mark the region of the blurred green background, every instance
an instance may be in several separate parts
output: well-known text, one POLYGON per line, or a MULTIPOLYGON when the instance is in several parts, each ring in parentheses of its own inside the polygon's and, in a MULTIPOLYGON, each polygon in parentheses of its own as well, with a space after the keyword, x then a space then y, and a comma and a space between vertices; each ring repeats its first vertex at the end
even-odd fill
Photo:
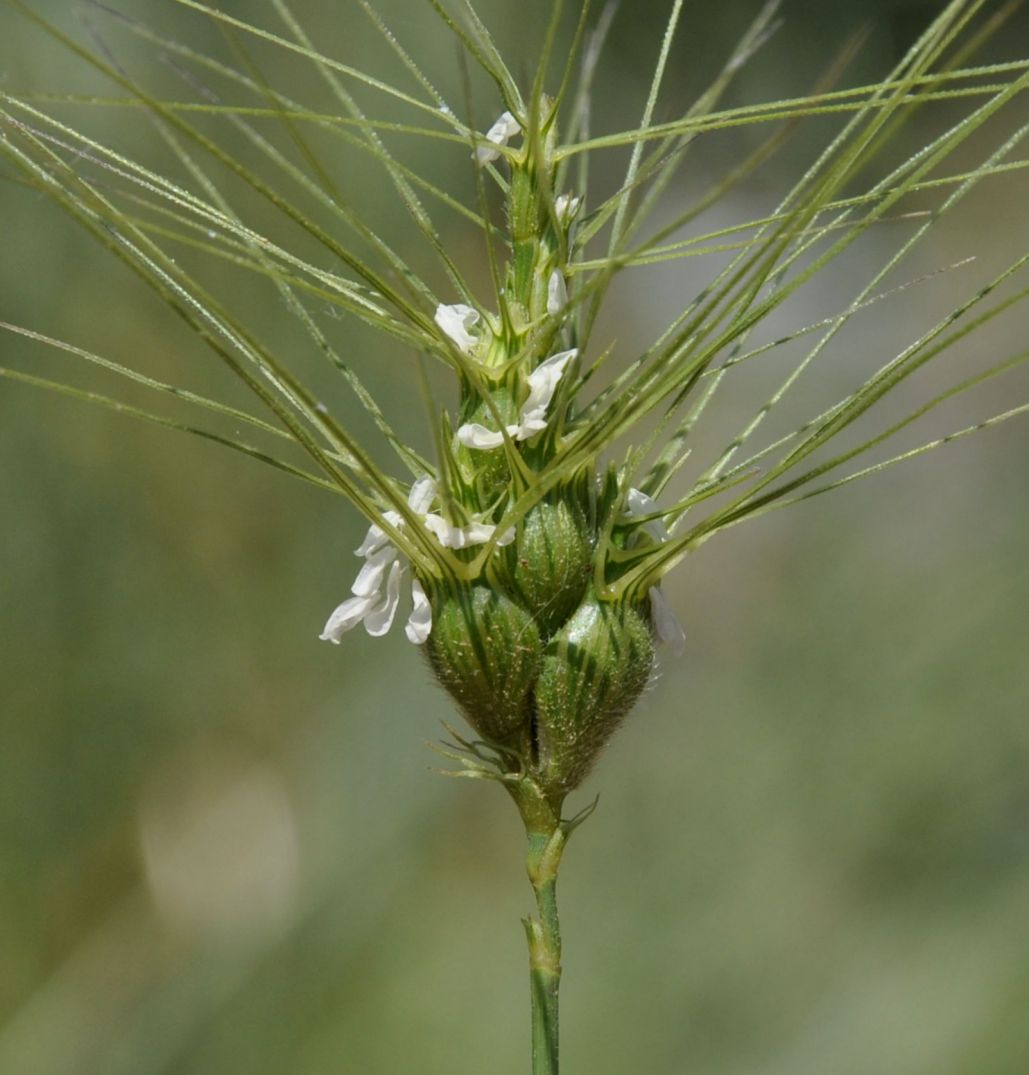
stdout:
MULTIPOLYGON (((348 590, 364 525, 345 504, 209 445, 4 381, 0 385, 0 1074, 15 1075, 325 1075, 329 1072, 516 1073, 528 1071, 526 960, 519 917, 530 909, 517 816, 496 788, 440 779, 426 746, 451 708, 399 631, 381 641, 356 632, 338 649, 316 641, 324 618, 348 590)), ((1029 708, 1028 425, 1022 420, 721 536, 689 560, 666 585, 690 637, 685 659, 670 660, 573 805, 601 793, 599 810, 571 844, 561 886, 565 933, 563 1055, 568 1074, 1022 1075, 1029 1070, 1029 708)), ((160 303, 39 194, 10 181, 0 183, 0 315, 225 400, 245 397, 160 303)), ((786 416, 801 418, 883 361, 1027 245, 1024 177, 993 181, 938 227, 893 283, 975 254, 979 260, 876 307, 835 343, 786 416)), ((804 93, 851 31, 872 28, 847 82, 877 78, 941 4, 786 2, 783 26, 727 99, 732 104, 804 93)), ((668 3, 625 3, 599 77, 596 129, 632 125, 641 110, 668 3)), ((0 89, 109 93, 100 80, 7 6, 0 10, 0 89)), ((633 275, 617 289, 605 328, 628 358, 713 271, 699 259, 633 275)), ((759 5, 701 2, 688 12, 670 70, 668 117, 702 90, 759 5)), ((400 424, 425 441, 409 355, 345 321, 327 322, 334 338, 400 424)), ((169 97, 196 97, 166 57, 96 9, 55 2, 35 4, 169 97)), ((355 410, 261 281, 228 276, 234 306, 346 416, 355 410)), ((325 52, 400 80, 356 3, 294 5, 325 52)), ((779 332, 839 310, 897 241, 877 233, 775 322, 779 332)), ((383 5, 393 28, 454 102, 462 98, 455 47, 421 2, 383 5)), ((763 213, 834 125, 820 122, 701 224, 708 229, 763 213)), ((347 194, 404 253, 427 264, 374 167, 339 151, 330 162, 347 194)), ((516 73, 531 75, 548 3, 484 0, 478 5, 516 73)), ((7 335, 1 363, 150 404, 150 400, 67 356, 7 335)), ((57 112, 156 166, 176 167, 143 116, 64 105, 57 112)), ((909 403, 1026 344, 1024 310, 920 380, 909 403)), ((231 46, 202 19, 172 3, 124 0, 122 11, 229 60, 231 46)), ((911 445, 1029 399, 1025 377, 961 401, 911 445)), ((470 200, 468 153, 411 141, 404 159, 470 200)), ((746 132, 695 151, 670 205, 723 171, 759 134, 746 132)), ((331 99, 303 65, 253 46, 274 82, 328 109, 331 99)), ((713 452, 764 398, 726 393, 704 447, 713 452)), ((1014 59, 1029 52, 1029 23, 1023 13, 987 48, 986 59, 1014 59)), ((450 219, 447 243, 462 265, 483 263, 472 232, 450 219)), ((484 128, 499 110, 491 89, 473 77, 474 106, 484 128)), ((224 9, 273 27, 270 6, 226 0, 224 9)), ((907 146, 927 137, 957 111, 925 114, 907 146)), ((1004 124, 1027 120, 1019 101, 1004 124)), ((260 227, 264 208, 242 201, 260 227)))

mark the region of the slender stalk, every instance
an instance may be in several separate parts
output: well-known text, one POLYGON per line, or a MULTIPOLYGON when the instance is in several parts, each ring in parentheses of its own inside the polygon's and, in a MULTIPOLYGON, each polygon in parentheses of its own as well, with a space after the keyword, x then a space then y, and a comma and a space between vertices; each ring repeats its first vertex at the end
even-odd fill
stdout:
POLYGON ((532 1029, 532 1075, 557 1075, 559 1068, 559 990, 561 971, 561 938, 556 896, 557 875, 566 837, 565 829, 559 823, 551 831, 537 832, 527 831, 529 846, 526 869, 536 897, 538 918, 527 917, 523 920, 529 947, 530 985, 532 1029))
POLYGON ((528 841, 527 873, 536 898, 537 916, 522 919, 529 950, 533 1075, 559 1075, 559 989, 561 973, 561 939, 556 897, 557 874, 565 845, 570 834, 592 811, 592 806, 569 821, 561 821, 561 802, 547 796, 531 776, 523 776, 517 780, 506 784, 523 820, 528 841))

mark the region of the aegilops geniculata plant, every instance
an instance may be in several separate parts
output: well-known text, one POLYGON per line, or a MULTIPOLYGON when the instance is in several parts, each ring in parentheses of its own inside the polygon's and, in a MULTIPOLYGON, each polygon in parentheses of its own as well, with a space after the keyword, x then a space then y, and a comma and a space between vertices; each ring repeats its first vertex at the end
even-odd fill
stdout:
MULTIPOLYGON (((682 652, 684 634, 662 591, 662 578, 714 533, 770 510, 835 487, 941 443, 937 441, 837 478, 833 473, 950 398, 1016 366, 1027 354, 993 363, 846 449, 821 451, 923 365, 1024 297, 1027 287, 982 306, 1029 261, 1021 256, 829 408, 747 456, 752 435, 853 316, 886 296, 884 281, 936 222, 984 178, 1026 165, 1011 156, 1028 128, 1009 134, 972 168, 940 175, 954 151, 1027 87, 1026 63, 968 67, 969 50, 1004 14, 973 30, 983 2, 950 2, 883 82, 848 91, 826 89, 802 99, 720 110, 717 105, 734 75, 771 33, 776 4, 767 4, 709 89, 682 116, 658 124, 654 118, 683 4, 671 6, 642 119, 636 130, 594 136, 589 131, 591 87, 617 5, 608 3, 595 22, 582 4, 565 64, 547 84, 563 10, 555 2, 532 87, 519 88, 470 2, 429 3, 495 85, 504 110, 485 133, 456 114, 366 0, 357 0, 413 78, 418 91, 405 92, 316 50, 284 0, 271 3, 285 30, 277 34, 191 0, 176 0, 234 35, 253 35, 308 60, 329 84, 340 114, 315 113, 254 75, 130 22, 129 29, 201 75, 258 98, 244 109, 207 92, 201 110, 222 120, 315 208, 305 209, 207 135, 180 105, 154 97, 113 64, 77 45, 19 0, 12 1, 149 111, 184 172, 175 182, 56 119, 26 97, 3 93, 0 149, 26 180, 51 196, 163 297, 272 412, 279 425, 169 386, 28 329, 7 327, 303 448, 320 474, 225 434, 203 434, 349 499, 369 520, 350 593, 329 616, 321 638, 337 643, 358 626, 377 637, 398 621, 476 733, 442 748, 464 775, 501 782, 525 821, 538 918, 526 920, 532 976, 534 1072, 557 1072, 557 997, 561 950, 554 890, 563 845, 588 810, 567 821, 562 807, 651 680, 660 648, 682 652), (403 477, 386 473, 369 452, 247 327, 164 249, 174 241, 268 278, 309 339, 339 371, 404 467, 403 477), (457 403, 431 413, 435 459, 426 459, 405 442, 320 328, 309 299, 345 311, 453 370, 457 403), (443 269, 448 291, 438 295, 339 195, 307 146, 310 173, 294 164, 254 124, 260 118, 284 119, 302 146, 302 123, 342 140, 378 165, 443 269), (724 265, 644 351, 610 375, 593 335, 610 281, 625 269, 711 253, 727 256, 724 265), (670 239, 766 160, 802 117, 838 112, 842 127, 769 215, 755 221, 680 240, 670 239), (871 228, 886 220, 903 221, 908 231, 842 310, 769 343, 753 341, 754 330, 871 228), (809 337, 815 341, 746 424, 685 489, 674 485, 693 447, 695 427, 722 387, 776 347, 809 337), (683 161, 702 136, 738 125, 770 124, 774 131, 703 197, 647 235, 640 234, 683 161), (480 205, 472 210, 401 162, 383 139, 391 129, 456 144, 475 170, 480 205), (204 162, 215 163, 320 245, 345 268, 327 271, 284 246, 238 214, 204 162), (463 215, 484 237, 492 285, 488 298, 467 282, 422 203, 429 198, 463 215), (911 156, 869 180, 869 164, 908 119, 937 99, 967 99, 969 109, 911 156), (419 122, 380 125, 368 118, 346 87, 352 80, 411 108, 419 122), (587 164, 592 155, 621 147, 631 151, 616 192, 593 202, 587 164), (898 212, 916 193, 937 197, 932 212, 898 212)), ((19 371, 4 370, 7 378, 77 392, 19 371)), ((93 400, 174 426, 172 421, 89 395, 93 400)), ((1023 404, 974 428, 1024 412, 1023 404)))

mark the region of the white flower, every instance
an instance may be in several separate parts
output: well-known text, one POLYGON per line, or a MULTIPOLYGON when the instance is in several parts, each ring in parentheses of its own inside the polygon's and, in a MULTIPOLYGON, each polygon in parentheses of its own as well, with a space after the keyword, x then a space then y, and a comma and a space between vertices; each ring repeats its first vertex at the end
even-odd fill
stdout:
POLYGON ((521 129, 518 123, 510 112, 505 110, 486 133, 485 138, 490 145, 480 145, 475 149, 474 157, 479 164, 486 164, 500 157, 499 147, 506 146, 510 138, 519 133, 521 129))
POLYGON ((564 277, 559 269, 554 269, 550 276, 548 282, 547 312, 550 316, 554 316, 567 304, 568 298, 566 285, 564 277))
MULTIPOLYGON (((366 559, 351 588, 352 595, 336 608, 327 621, 320 638, 338 644, 346 632, 362 623, 369 634, 376 637, 386 634, 392 625, 399 603, 401 585, 409 569, 400 562, 400 553, 380 526, 373 524, 355 554, 366 559)), ((442 516, 428 511, 438 494, 435 483, 430 477, 421 477, 413 484, 408 497, 408 506, 444 547, 461 548, 490 541, 496 529, 495 525, 473 522, 464 528, 452 526, 442 516)), ((405 635, 414 644, 423 644, 431 633, 432 619, 431 606, 420 581, 412 576, 411 591, 413 609, 405 627, 405 635)), ((401 528, 406 524, 397 511, 385 511, 382 518, 394 527, 401 528)), ((498 539, 497 545, 508 545, 516 536, 512 527, 498 539)))
POLYGON ((569 194, 561 194, 555 200, 555 212, 559 222, 563 225, 567 226, 577 213, 581 207, 583 200, 581 196, 573 196, 569 194))
MULTIPOLYGON (((659 587, 655 586, 648 590, 650 602, 652 625, 659 640, 670 648, 675 655, 680 656, 684 652, 686 637, 683 629, 659 587)), ((659 510, 656 501, 646 493, 630 487, 626 500, 626 516, 632 519, 656 514, 659 510)), ((663 519, 653 518, 642 524, 642 528, 657 544, 668 540, 669 534, 663 519)))
MULTIPOLYGON (((546 413, 565 370, 578 353, 577 348, 551 355, 527 377, 530 393, 522 407, 519 424, 506 426, 507 435, 513 440, 527 440, 547 427, 546 413)), ((477 449, 495 449, 504 443, 503 433, 489 430, 477 423, 467 423, 457 430, 457 439, 465 446, 477 449)))
POLYGON ((650 601, 652 623, 659 640, 670 648, 674 655, 680 656, 684 653, 686 638, 685 633, 680 623, 664 597, 660 588, 655 586, 650 588, 648 593, 650 601))
MULTIPOLYGON (((354 595, 338 606, 330 616, 320 636, 324 640, 339 644, 343 634, 363 622, 366 630, 370 635, 377 637, 386 633, 392 624, 399 602, 400 585, 406 570, 396 559, 397 553, 393 546, 387 544, 386 548, 393 558, 390 568, 384 596, 378 589, 366 594, 357 593, 359 579, 352 588, 354 595)), ((410 624, 408 624, 408 637, 412 637, 410 624)))
POLYGON ((480 321, 480 315, 476 310, 465 304, 444 305, 439 304, 434 315, 435 322, 447 337, 464 353, 470 354, 478 339, 469 331, 480 321))
POLYGON ((419 580, 415 578, 412 582, 413 609, 405 627, 405 634, 409 641, 417 645, 423 644, 431 633, 432 617, 432 609, 419 580))
MULTIPOLYGON (((626 505, 628 518, 637 518, 656 514, 659 510, 657 503, 652 497, 635 488, 630 488, 627 497, 626 505)), ((666 527, 662 519, 654 518, 645 523, 642 528, 654 541, 660 543, 668 539, 669 535, 666 527)))

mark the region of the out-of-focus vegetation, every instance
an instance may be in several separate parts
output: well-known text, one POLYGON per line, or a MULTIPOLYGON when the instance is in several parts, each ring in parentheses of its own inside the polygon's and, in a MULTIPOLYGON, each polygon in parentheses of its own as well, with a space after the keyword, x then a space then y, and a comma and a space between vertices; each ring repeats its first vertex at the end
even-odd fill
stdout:
MULTIPOLYGON (((0 1071, 5 1075, 320 1075, 327 1072, 516 1073, 527 1069, 523 936, 516 920, 529 909, 516 815, 497 788, 443 780, 426 769, 449 704, 402 636, 375 641, 357 632, 338 650, 315 639, 325 616, 348 588, 363 524, 344 503, 203 443, 17 385, 0 383, 0 1071)), ((672 576, 667 590, 689 631, 687 657, 670 661, 582 794, 602 793, 598 812, 572 843, 562 881, 565 928, 564 1055, 568 1072, 810 1075, 1023 1075, 1029 1068, 1029 758, 1027 425, 1011 424, 719 537, 672 576)), ((0 188, 0 316, 224 399, 243 397, 164 308, 40 195, 5 178, 0 188)), ((936 231, 905 278, 975 256, 979 260, 877 305, 834 344, 807 392, 831 391, 852 365, 883 358, 1027 245, 1025 176, 992 179, 936 231)), ((803 94, 850 31, 872 27, 847 81, 878 77, 937 5, 787 2, 784 26, 742 77, 732 102, 803 94)), ((625 4, 602 74, 595 126, 631 125, 642 106, 666 4, 625 4)), ((101 93, 100 83, 6 6, 0 10, 0 75, 8 89, 101 93)), ((699 288, 710 269, 698 258, 629 276, 607 321, 627 354, 699 288)), ((758 5, 701 3, 689 15, 672 67, 682 101, 702 88, 758 5)), ((409 356, 340 320, 334 336, 391 410, 424 428, 409 356)), ((182 100, 198 95, 159 51, 130 40, 107 15, 86 6, 77 33, 182 100)), ((710 227, 759 215, 834 125, 818 122, 711 217, 710 227)), ((370 25, 355 5, 296 4, 322 50, 365 67, 379 62, 370 25)), ((439 82, 460 99, 455 49, 423 4, 393 2, 382 11, 439 82)), ((515 70, 530 74, 546 3, 479 3, 515 70)), ((145 158, 174 167, 144 116, 65 105, 63 114, 145 158)), ((21 338, 3 337, 0 363, 116 393, 124 387, 21 338)), ((405 225, 369 164, 342 155, 333 162, 347 191, 402 245, 405 225)), ((174 4, 125 0, 130 14, 228 58, 232 51, 209 24, 174 4)), ((240 277, 235 298, 265 337, 287 355, 299 333, 262 283, 240 277)), ((945 432, 1029 398, 1027 379, 964 400, 941 419, 945 432)), ((468 154, 414 144, 408 161, 473 197, 468 154)), ((981 347, 1012 353, 1025 346, 1025 312, 943 363, 971 370, 981 347)), ((702 187, 746 146, 746 135, 694 152, 682 182, 702 187)), ((847 280, 828 277, 791 311, 801 325, 848 302, 847 280)), ((1019 14, 983 57, 1012 59, 1029 52, 1029 21, 1019 14)), ((735 427, 750 412, 731 397, 711 436, 735 427)), ((498 108, 487 87, 475 83, 475 110, 485 126, 498 108)), ((928 111, 905 137, 909 152, 939 121, 928 111)), ((869 273, 891 240, 874 236, 861 244, 869 273)), ((453 255, 482 259, 455 225, 453 255)), ((236 1, 223 8, 260 21, 265 7, 236 1)), ((35 5, 74 27, 68 4, 35 5)), ((314 373, 328 399, 344 403, 330 376, 314 373)), ((276 53, 253 49, 274 82, 276 53)))

